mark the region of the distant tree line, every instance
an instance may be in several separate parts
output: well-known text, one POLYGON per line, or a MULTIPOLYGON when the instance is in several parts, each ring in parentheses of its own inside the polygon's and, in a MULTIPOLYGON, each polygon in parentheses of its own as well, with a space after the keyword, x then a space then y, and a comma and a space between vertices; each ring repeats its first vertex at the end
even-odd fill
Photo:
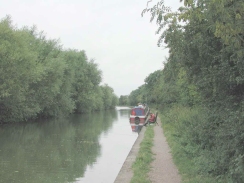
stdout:
POLYGON ((119 98, 119 105, 125 106, 123 105, 129 105, 129 100, 128 95, 121 95, 119 98))
POLYGON ((0 116, 0 122, 16 122, 23 121, 39 117, 53 117, 63 115, 67 115, 71 113, 82 113, 91 111, 111 109, 118 103, 118 98, 114 93, 112 88, 107 85, 101 85, 102 78, 102 74, 94 60, 88 60, 85 51, 74 50, 70 49, 64 50, 57 40, 47 39, 43 32, 38 32, 35 26, 31 28, 25 27, 19 29, 14 26, 9 16, 1 20, 0 25, 0 116))
POLYGON ((147 98, 148 103, 156 105, 163 111, 167 111, 164 123, 171 125, 171 130, 174 135, 174 139, 181 150, 179 156, 186 156, 193 160, 199 174, 204 176, 209 175, 214 176, 226 182, 234 182, 239 183, 244 182, 244 67, 244 0, 228 0, 210 1, 206 0, 190 1, 185 0, 184 5, 176 13, 171 12, 169 8, 165 7, 163 1, 158 2, 156 5, 149 9, 144 9, 143 14, 148 12, 152 15, 152 20, 156 20, 159 27, 158 32, 160 36, 158 43, 159 46, 166 45, 169 50, 169 56, 165 62, 163 70, 159 70, 152 73, 145 79, 145 84, 130 93, 129 99, 141 100, 147 98))

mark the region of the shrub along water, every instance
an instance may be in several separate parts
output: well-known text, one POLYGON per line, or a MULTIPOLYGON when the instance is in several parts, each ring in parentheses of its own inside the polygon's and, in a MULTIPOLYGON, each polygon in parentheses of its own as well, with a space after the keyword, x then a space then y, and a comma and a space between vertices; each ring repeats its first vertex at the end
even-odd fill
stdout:
POLYGON ((93 60, 88 60, 85 51, 71 50, 63 50, 58 40, 47 39, 43 32, 38 32, 35 26, 31 28, 26 27, 19 29, 12 25, 11 17, 6 16, 0 23, 0 113, 0 122, 17 122, 39 117, 49 117, 65 115, 75 112, 79 113, 112 108, 118 103, 118 98, 114 93, 112 88, 107 85, 101 85, 102 74, 97 65, 93 60))

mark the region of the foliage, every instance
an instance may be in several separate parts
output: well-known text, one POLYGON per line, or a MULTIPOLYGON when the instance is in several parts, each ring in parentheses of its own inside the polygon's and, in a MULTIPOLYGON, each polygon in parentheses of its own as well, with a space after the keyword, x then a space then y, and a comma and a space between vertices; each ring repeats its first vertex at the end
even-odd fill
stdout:
POLYGON ((129 103, 131 106, 135 106, 139 103, 147 103, 147 99, 148 95, 147 97, 145 90, 145 85, 143 85, 141 86, 135 90, 133 90, 130 94, 128 98, 129 98, 129 103))
MULTIPOLYGON (((189 183, 193 183, 197 182, 199 183, 226 182, 213 176, 208 172, 203 173, 199 173, 199 171, 204 169, 208 171, 214 165, 207 159, 203 158, 206 146, 209 144, 209 137, 213 137, 212 131, 210 131, 206 123, 208 119, 207 113, 204 108, 199 107, 195 107, 194 109, 180 105, 174 105, 173 107, 169 108, 163 110, 163 113, 160 113, 160 117, 164 131, 164 132, 173 154, 173 158, 178 168, 184 182, 189 183)), ((209 158, 213 158, 210 155, 209 158)))
POLYGON ((19 119, 25 119, 30 117, 41 111, 41 107, 35 104, 35 99, 31 97, 35 91, 29 90, 29 84, 38 82, 42 77, 44 71, 40 63, 36 62, 38 57, 37 53, 31 51, 31 46, 29 40, 30 37, 26 31, 17 31, 13 25, 9 17, 1 21, 0 28, 0 43, 1 41, 0 50, 0 72, 1 76, 0 83, 0 102, 1 110, 0 121, 16 121, 19 119))
POLYGON ((118 100, 117 96, 113 93, 113 89, 106 84, 101 86, 100 86, 102 90, 103 94, 103 103, 104 109, 109 109, 113 107, 118 104, 118 100))
POLYGON ((119 98, 119 105, 129 105, 129 100, 128 95, 121 95, 119 98))
POLYGON ((190 1, 185 0, 184 5, 175 12, 170 11, 162 0, 150 8, 143 10, 142 15, 148 12, 151 14, 151 21, 155 20, 158 25, 157 33, 160 34, 158 46, 166 46, 169 50, 169 56, 166 60, 163 71, 156 71, 148 76, 145 80, 146 85, 143 85, 129 95, 130 100, 135 100, 143 96, 148 96, 149 103, 155 104, 162 110, 168 109, 169 115, 165 117, 170 125, 169 132, 175 137, 171 139, 177 144, 181 156, 188 158, 193 157, 193 162, 189 164, 197 169, 193 174, 203 177, 216 177, 219 181, 234 182, 244 182, 243 170, 244 164, 243 160, 244 152, 243 144, 244 118, 243 112, 244 96, 244 67, 243 63, 244 55, 244 2, 241 0, 217 0, 213 1, 201 0, 190 1))
POLYGON ((43 32, 38 32, 36 27, 24 27, 20 29, 16 28, 12 23, 11 18, 8 16, 0 21, 0 72, 1 76, 0 81, 0 122, 17 122, 39 117, 47 117, 67 115, 73 112, 81 113, 90 111, 107 109, 112 108, 118 103, 118 97, 113 93, 113 89, 106 85, 101 87, 102 74, 94 60, 88 60, 85 51, 71 50, 63 50, 58 40, 47 39, 43 32))

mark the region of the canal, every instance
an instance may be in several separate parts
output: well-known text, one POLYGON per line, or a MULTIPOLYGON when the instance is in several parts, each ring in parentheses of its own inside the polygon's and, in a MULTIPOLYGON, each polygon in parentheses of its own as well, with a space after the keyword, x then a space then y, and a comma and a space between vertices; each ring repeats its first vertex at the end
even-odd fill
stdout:
POLYGON ((125 107, 116 107, 115 110, 78 115, 72 115, 67 118, 53 120, 40 120, 34 123, 25 123, 6 125, 0 126, 0 183, 7 183, 60 183, 113 183, 138 135, 138 133, 132 131, 129 121, 129 108, 125 107))

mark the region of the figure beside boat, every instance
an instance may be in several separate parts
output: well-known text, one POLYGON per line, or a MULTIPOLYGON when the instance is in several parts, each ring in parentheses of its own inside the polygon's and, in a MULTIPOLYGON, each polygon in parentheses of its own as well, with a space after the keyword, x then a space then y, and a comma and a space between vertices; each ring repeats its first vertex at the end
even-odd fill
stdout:
POLYGON ((146 123, 143 125, 146 126, 148 124, 152 124, 156 123, 158 126, 157 120, 158 112, 155 113, 155 114, 151 112, 150 111, 150 116, 146 123))

